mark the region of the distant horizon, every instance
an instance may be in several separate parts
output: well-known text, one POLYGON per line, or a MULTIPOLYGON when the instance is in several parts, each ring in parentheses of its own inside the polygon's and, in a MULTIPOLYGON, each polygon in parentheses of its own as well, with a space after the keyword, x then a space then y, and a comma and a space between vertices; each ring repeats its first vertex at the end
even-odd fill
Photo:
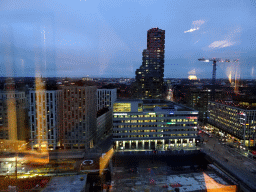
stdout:
MULTIPOLYGON (((8 76, 3 77, 4 76, 0 77, 0 78, 69 78, 74 79, 89 78, 94 79, 92 78, 111 79, 135 79, 135 77, 98 77, 94 76, 92 77, 88 76, 76 77, 63 76, 63 77, 60 76, 56 77, 49 77, 51 76, 46 77, 42 76, 43 77, 26 76, 10 77, 12 76, 6 77, 8 76)), ((206 80, 210 80, 213 78, 200 78, 196 80, 190 80, 191 81, 206 80)), ((184 79, 189 80, 188 78, 180 78, 164 77, 164 79, 184 79)), ((238 78, 236 79, 243 80, 254 80, 256 79, 244 78, 238 78)), ((229 78, 216 78, 216 80, 229 80, 229 78)), ((231 79, 234 80, 234 78, 231 79)))

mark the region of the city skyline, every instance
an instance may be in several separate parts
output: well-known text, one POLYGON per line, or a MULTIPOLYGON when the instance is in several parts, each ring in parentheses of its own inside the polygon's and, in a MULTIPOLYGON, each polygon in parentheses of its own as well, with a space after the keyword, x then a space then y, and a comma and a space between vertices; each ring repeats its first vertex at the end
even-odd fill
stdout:
POLYGON ((106 3, 98 1, 53 1, 35 1, 31 2, 26 0, 12 2, 4 0, 0 2, 1 18, 1 30, 6 28, 7 23, 11 26, 12 30, 7 31, 10 41, 1 33, 1 42, 5 39, 5 44, 1 43, 0 61, 1 65, 0 76, 8 76, 8 72, 4 58, 7 54, 5 50, 6 44, 11 43, 15 51, 12 56, 13 68, 9 71, 15 71, 12 76, 32 76, 41 75, 45 77, 83 77, 88 75, 92 77, 121 77, 134 78, 136 69, 141 65, 141 53, 146 46, 146 34, 148 29, 156 27, 166 30, 165 57, 165 78, 186 78, 191 74, 196 75, 199 79, 211 78, 212 68, 211 63, 200 63, 197 59, 203 57, 208 58, 217 57, 231 59, 239 59, 238 63, 217 64, 217 78, 228 78, 231 74, 231 78, 251 79, 255 78, 254 66, 256 57, 254 57, 255 47, 253 43, 255 40, 253 23, 256 19, 254 2, 245 1, 219 1, 215 2, 209 1, 184 2, 166 1, 159 2, 151 0, 147 2, 143 1, 117 1, 113 0, 106 3), (35 51, 35 43, 34 39, 37 35, 41 39, 36 42, 42 42, 39 46, 40 58, 45 59, 45 51, 54 52, 55 65, 50 65, 51 61, 44 63, 45 68, 40 64, 40 71, 36 67, 34 54, 32 58, 22 55, 28 51, 35 51), (34 15, 49 15, 52 19, 48 21, 42 19, 37 20, 38 29, 33 21, 34 15), (9 16, 17 17, 17 13, 22 15, 31 15, 31 18, 20 18, 12 23, 9 16))

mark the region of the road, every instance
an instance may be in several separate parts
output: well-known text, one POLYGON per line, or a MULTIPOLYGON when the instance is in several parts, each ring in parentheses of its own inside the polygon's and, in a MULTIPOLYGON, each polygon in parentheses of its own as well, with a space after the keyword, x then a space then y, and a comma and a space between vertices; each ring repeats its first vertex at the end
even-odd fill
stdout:
POLYGON ((203 151, 213 157, 230 170, 234 172, 237 176, 238 178, 242 180, 246 183, 251 187, 256 189, 256 174, 251 172, 252 170, 256 170, 256 162, 246 157, 239 153, 234 149, 226 145, 220 143, 217 137, 213 135, 213 137, 211 138, 205 134, 200 135, 203 137, 204 141, 209 140, 206 142, 207 143, 202 145, 202 149, 205 150, 203 151))

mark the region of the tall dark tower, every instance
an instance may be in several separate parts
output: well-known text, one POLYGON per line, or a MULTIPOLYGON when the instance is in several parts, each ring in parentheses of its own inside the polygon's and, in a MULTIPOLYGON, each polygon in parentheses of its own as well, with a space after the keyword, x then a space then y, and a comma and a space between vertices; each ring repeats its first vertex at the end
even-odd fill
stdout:
POLYGON ((153 99, 161 98, 163 93, 163 88, 164 66, 164 58, 165 36, 165 31, 158 28, 153 28, 147 31, 147 49, 143 50, 143 59, 142 64, 139 69, 136 70, 136 80, 134 94, 135 97, 144 99, 155 98, 153 99))

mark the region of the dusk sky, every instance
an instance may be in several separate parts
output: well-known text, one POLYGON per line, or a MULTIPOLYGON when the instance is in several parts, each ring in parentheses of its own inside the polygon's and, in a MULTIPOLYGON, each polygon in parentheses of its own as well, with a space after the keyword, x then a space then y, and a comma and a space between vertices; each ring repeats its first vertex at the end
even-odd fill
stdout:
POLYGON ((0 0, 0 27, 1 31, 0 38, 0 76, 34 76, 41 75, 46 76, 77 77, 125 77, 135 77, 135 71, 142 63, 142 52, 147 46, 147 30, 156 27, 165 30, 165 58, 164 77, 169 78, 187 78, 189 74, 194 74, 199 78, 211 78, 212 72, 212 63, 205 63, 197 60, 202 57, 208 58, 219 57, 225 59, 239 59, 238 63, 217 63, 217 78, 228 78, 229 74, 233 78, 237 77, 255 79, 256 47, 256 0, 250 0, 183 0, 80 0, 0 0))

